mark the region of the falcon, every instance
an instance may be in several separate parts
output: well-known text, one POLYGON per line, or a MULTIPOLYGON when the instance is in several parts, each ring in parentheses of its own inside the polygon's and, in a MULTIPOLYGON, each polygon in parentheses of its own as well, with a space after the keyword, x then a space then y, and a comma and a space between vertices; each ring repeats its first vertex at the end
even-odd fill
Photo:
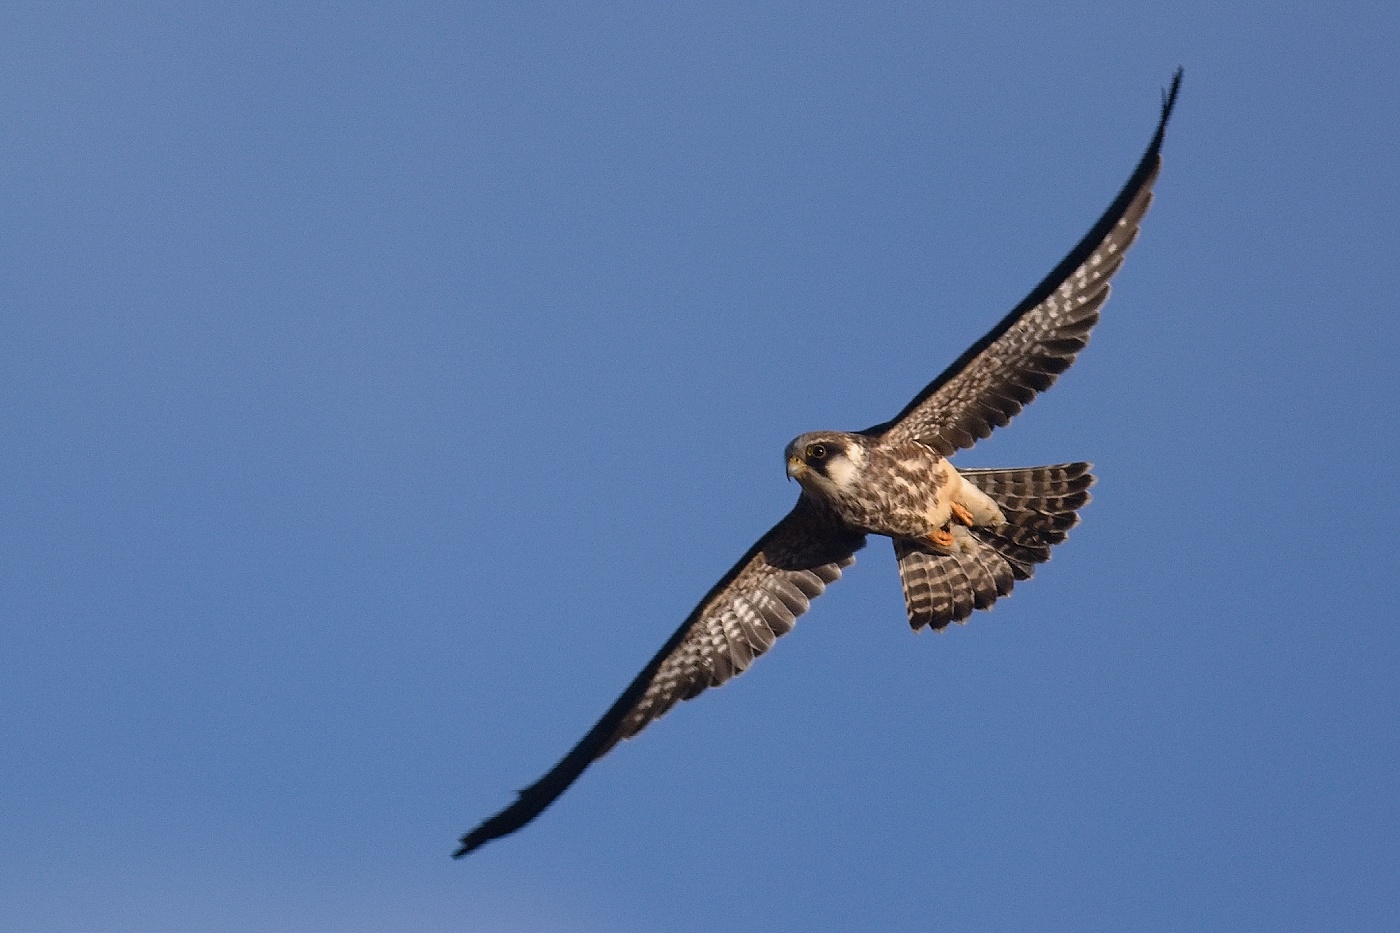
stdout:
POLYGON ((1156 131, 1127 183, 1092 229, 1033 291, 890 420, 858 432, 820 431, 799 436, 785 448, 787 474, 802 486, 798 503, 725 574, 584 738, 544 776, 520 793, 515 802, 462 837, 456 858, 524 826, 555 801, 590 764, 673 708, 746 670, 851 563, 869 534, 892 540, 911 627, 941 629, 1008 595, 1017 581, 1028 579, 1078 520, 1077 511, 1089 501, 1090 465, 1082 462, 1014 469, 958 469, 947 458, 1004 426, 1068 367, 1084 347, 1124 257, 1151 202, 1165 132, 1183 74, 1178 69, 1164 97, 1156 131))

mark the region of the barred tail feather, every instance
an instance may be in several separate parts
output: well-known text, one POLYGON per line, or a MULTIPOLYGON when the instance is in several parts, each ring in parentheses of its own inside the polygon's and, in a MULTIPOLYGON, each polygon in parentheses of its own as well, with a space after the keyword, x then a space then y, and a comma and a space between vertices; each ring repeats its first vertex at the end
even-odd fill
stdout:
POLYGON ((962 476, 997 502, 1007 521, 998 527, 951 527, 956 543, 954 554, 939 553, 916 541, 895 538, 894 543, 911 627, 941 629, 951 621, 964 622, 974 609, 988 609, 997 599, 1010 593, 1015 581, 1031 578, 1034 566, 1049 559, 1051 547, 1063 541, 1078 520, 1077 511, 1091 499, 1088 490, 1094 481, 1088 462, 1005 470, 963 470, 962 476))

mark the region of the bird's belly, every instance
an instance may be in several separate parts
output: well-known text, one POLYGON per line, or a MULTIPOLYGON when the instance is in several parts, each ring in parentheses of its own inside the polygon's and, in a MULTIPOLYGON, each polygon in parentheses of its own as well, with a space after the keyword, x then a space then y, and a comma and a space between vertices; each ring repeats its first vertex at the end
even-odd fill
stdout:
POLYGON ((951 514, 948 491, 959 478, 943 458, 924 457, 892 457, 883 462, 870 463, 862 482, 844 490, 833 503, 841 517, 850 525, 866 533, 905 538, 924 538, 947 524, 951 514))

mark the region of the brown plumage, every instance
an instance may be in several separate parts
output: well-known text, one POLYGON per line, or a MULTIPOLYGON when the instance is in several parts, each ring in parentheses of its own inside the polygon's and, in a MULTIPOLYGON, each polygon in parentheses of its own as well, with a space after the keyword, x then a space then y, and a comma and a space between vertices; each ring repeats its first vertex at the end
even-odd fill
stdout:
POLYGON ((888 535, 895 544, 911 625, 940 628, 991 605, 1032 573, 1075 522, 1092 480, 1086 463, 1007 470, 955 470, 945 458, 1007 424, 1037 393, 1049 387, 1085 345, 1109 291, 1109 282, 1136 236, 1160 166, 1160 148, 1181 80, 1179 70, 1164 100, 1157 131, 1126 185, 1089 233, 1025 299, 889 421, 853 434, 826 432, 799 437, 787 450, 789 475, 800 479, 804 490, 795 508, 765 535, 721 579, 586 736, 539 781, 519 793, 518 800, 464 836, 456 857, 521 827, 550 805, 592 762, 683 701, 742 672, 788 630, 814 599, 848 567, 869 533, 888 535))

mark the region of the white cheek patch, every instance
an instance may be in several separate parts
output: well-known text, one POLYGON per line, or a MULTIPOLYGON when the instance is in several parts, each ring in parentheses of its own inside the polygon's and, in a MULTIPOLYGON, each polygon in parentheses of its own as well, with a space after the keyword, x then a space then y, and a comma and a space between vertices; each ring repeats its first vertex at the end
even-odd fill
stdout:
POLYGON ((832 485, 839 489, 847 489, 854 485, 859 475, 861 466, 864 460, 864 451, 856 446, 847 449, 845 455, 833 458, 826 466, 826 474, 832 485))

